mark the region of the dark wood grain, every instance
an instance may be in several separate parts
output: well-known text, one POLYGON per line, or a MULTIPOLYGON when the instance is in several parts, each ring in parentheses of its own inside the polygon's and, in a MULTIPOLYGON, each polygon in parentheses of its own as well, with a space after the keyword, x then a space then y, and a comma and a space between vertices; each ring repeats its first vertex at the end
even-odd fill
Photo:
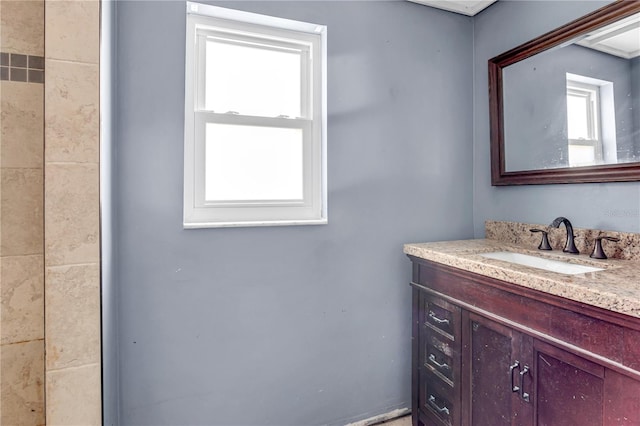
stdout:
POLYGON ((534 370, 537 396, 536 394, 535 424, 544 425, 557 425, 559 420, 563 418, 563 424, 586 426, 599 426, 603 425, 604 373, 605 369, 601 366, 552 346, 536 342, 535 349, 535 366, 534 370))
MULTIPOLYGON (((422 426, 418 416, 419 406, 418 398, 419 390, 419 384, 422 368, 419 364, 420 356, 419 350, 420 344, 419 336, 420 330, 420 318, 421 314, 420 303, 421 292, 417 289, 412 289, 412 396, 411 398, 413 410, 412 422, 412 426, 422 426)), ((414 263, 414 281, 416 278, 418 269, 414 263)))
POLYGON ((610 370, 605 370, 605 382, 604 393, 605 397, 604 406, 604 425, 629 426, 635 426, 640 425, 640 382, 634 380, 610 370))
POLYGON ((476 426, 505 424, 514 425, 640 425, 640 318, 608 311, 519 286, 410 256, 413 261, 414 283, 413 361, 412 365, 414 425, 447 425, 476 426), (529 369, 522 382, 529 398, 511 390, 509 368, 516 360, 529 369), (445 362, 453 367, 451 374, 425 367, 426 360, 431 352, 439 363, 445 362), (438 317, 449 319, 449 324, 430 323, 428 313, 437 310, 438 317), (438 406, 448 407, 449 412, 444 414, 429 406, 428 400, 432 394, 438 406))
POLYGON ((512 392, 509 373, 509 368, 515 360, 521 360, 519 352, 519 334, 512 329, 491 321, 481 316, 470 315, 469 319, 470 323, 468 340, 470 344, 469 363, 471 377, 470 402, 469 406, 470 424, 477 425, 510 426, 512 422, 513 403, 518 404, 517 393, 512 392))

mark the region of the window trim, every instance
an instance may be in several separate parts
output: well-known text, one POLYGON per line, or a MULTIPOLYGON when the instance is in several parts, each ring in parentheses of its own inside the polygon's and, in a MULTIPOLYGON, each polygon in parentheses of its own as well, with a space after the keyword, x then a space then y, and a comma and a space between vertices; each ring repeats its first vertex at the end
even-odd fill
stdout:
POLYGON ((183 227, 191 228, 269 226, 327 224, 326 133, 326 26, 295 21, 191 2, 187 2, 187 20, 185 66, 185 116, 183 227), (202 64, 198 63, 202 57, 196 51, 198 34, 205 32, 210 28, 217 34, 232 33, 246 39, 257 33, 273 40, 276 45, 285 46, 291 38, 300 42, 296 46, 308 43, 313 53, 308 59, 313 75, 311 84, 303 84, 311 93, 305 93, 311 104, 312 117, 304 107, 301 111, 302 117, 291 118, 277 117, 252 117, 204 110, 204 104, 197 87, 203 87, 202 64), (204 198, 204 138, 201 134, 207 122, 215 123, 253 125, 260 123, 268 127, 299 128, 311 137, 311 142, 303 144, 303 191, 305 202, 286 200, 218 202, 207 202, 204 198))
MULTIPOLYGON (((573 92, 590 100, 592 104, 587 115, 590 136, 589 139, 567 139, 569 151, 573 146, 591 146, 594 151, 594 162, 587 165, 594 165, 614 163, 617 161, 616 132, 615 111, 613 82, 567 72, 566 77, 566 96, 573 92)), ((571 155, 569 155, 569 166, 584 166, 584 163, 571 163, 571 155)))

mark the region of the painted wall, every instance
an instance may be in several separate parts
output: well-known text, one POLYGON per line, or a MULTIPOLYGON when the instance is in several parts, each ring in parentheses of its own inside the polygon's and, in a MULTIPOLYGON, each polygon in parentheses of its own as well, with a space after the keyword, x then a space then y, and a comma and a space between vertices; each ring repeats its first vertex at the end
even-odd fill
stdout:
POLYGON ((116 129, 114 173, 117 285, 120 425, 156 425, 195 424, 256 425, 300 425, 343 424, 410 405, 410 263, 402 253, 403 242, 472 238, 472 106, 469 101, 473 80, 471 19, 407 2, 243 2, 217 3, 245 10, 328 25, 328 136, 329 226, 182 230, 183 117, 185 4, 177 1, 120 1, 116 11, 117 37, 115 111, 116 129))
POLYGON ((505 159, 507 171, 514 171, 564 167, 569 167, 569 153, 567 137, 567 81, 566 74, 570 73, 613 83, 611 91, 613 95, 606 98, 601 90, 601 109, 603 113, 600 123, 603 132, 605 162, 635 161, 636 149, 633 138, 633 130, 631 65, 629 60, 577 45, 571 45, 553 49, 507 67, 503 70, 504 98, 505 138, 508 142, 505 159))
POLYGON ((568 217, 577 227, 589 227, 634 232, 640 232, 640 183, 633 182, 625 183, 548 185, 492 187, 490 176, 489 120, 487 80, 487 63, 488 59, 609 3, 598 1, 499 1, 474 18, 474 146, 474 233, 476 237, 484 237, 484 221, 488 219, 522 221, 536 223, 549 223, 556 217, 562 215, 568 217))
POLYGON ((640 57, 636 57, 630 61, 631 72, 631 81, 632 85, 631 90, 632 108, 633 124, 635 140, 635 143, 640 154, 640 57))

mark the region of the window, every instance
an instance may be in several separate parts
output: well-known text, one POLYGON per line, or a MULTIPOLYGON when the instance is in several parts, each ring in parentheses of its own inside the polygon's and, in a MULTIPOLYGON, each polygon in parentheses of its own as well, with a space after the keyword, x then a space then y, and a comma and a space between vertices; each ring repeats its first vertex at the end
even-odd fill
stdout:
POLYGON ((187 9, 185 112, 184 222, 186 228, 241 226, 320 224, 327 223, 326 184, 326 100, 325 68, 326 27, 317 25, 188 2, 187 9))
POLYGON ((603 159, 602 134, 601 129, 600 86, 589 78, 567 73, 566 83, 568 148, 569 163, 570 167, 592 165, 602 163, 603 159))

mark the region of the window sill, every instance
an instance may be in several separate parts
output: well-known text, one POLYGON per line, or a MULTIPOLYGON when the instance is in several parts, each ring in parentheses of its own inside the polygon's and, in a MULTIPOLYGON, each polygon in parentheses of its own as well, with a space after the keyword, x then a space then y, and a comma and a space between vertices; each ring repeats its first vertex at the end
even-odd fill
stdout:
POLYGON ((183 223, 183 229, 189 229, 214 228, 243 227, 281 226, 319 225, 324 225, 328 224, 327 218, 320 218, 322 219, 299 220, 286 220, 264 221, 227 222, 195 222, 183 223))

